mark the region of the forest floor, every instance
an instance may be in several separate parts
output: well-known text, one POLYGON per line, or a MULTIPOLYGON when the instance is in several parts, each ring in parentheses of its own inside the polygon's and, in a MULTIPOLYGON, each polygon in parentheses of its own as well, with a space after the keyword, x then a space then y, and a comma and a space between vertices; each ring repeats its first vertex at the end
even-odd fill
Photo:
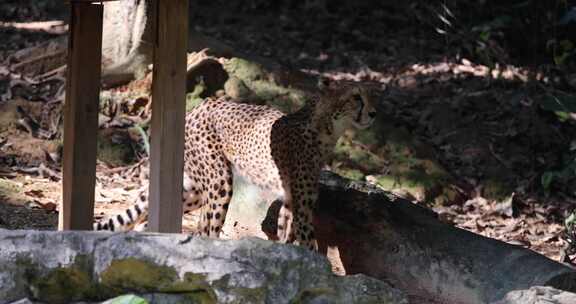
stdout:
MULTIPOLYGON (((217 1, 199 1, 200 8, 192 13, 196 30, 229 44, 242 52, 269 58, 290 68, 334 78, 374 83, 384 87, 378 106, 381 123, 376 142, 351 139, 340 145, 332 169, 348 177, 375 182, 386 188, 418 200, 436 211, 444 221, 483 235, 530 248, 556 260, 560 260, 567 245, 563 237, 564 221, 576 207, 575 181, 559 173, 576 153, 576 125, 570 116, 563 121, 542 106, 542 101, 558 87, 542 69, 510 60, 510 64, 490 67, 465 51, 464 40, 460 45, 440 34, 418 14, 418 8, 408 15, 401 11, 356 7, 350 12, 325 10, 321 7, 293 8, 245 7, 238 5, 223 5, 217 1), (415 171, 427 175, 428 179, 413 176, 415 171), (448 193, 441 199, 430 192, 448 193)), ((0 104, 0 228, 19 229, 55 229, 61 184, 57 154, 61 140, 58 136, 49 139, 31 133, 23 122, 22 111, 32 118, 42 117, 46 100, 30 98, 30 94, 6 94, 2 91, 15 84, 5 60, 14 52, 65 34, 65 26, 58 22, 65 20, 65 7, 45 1, 8 1, 0 5, 0 104)), ((101 140, 123 148, 110 149, 100 143, 96 198, 96 214, 109 213, 127 206, 145 181, 146 162, 141 159, 135 132, 117 125, 101 130, 101 140)), ((572 83, 563 91, 574 92, 572 83)))

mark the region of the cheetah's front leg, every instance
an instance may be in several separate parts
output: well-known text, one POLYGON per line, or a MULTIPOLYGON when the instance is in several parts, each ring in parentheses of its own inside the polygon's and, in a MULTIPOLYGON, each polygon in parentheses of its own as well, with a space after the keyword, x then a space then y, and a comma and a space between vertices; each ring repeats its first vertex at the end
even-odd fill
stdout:
POLYGON ((201 201, 202 209, 202 213, 199 230, 200 234, 212 238, 218 238, 224 223, 232 196, 232 174, 231 167, 227 160, 222 156, 216 156, 214 157, 210 168, 211 172, 216 172, 216 175, 211 174, 204 184, 201 201))
POLYGON ((277 232, 278 240, 283 243, 293 243, 295 239, 292 227, 293 219, 293 213, 292 202, 291 197, 288 196, 284 198, 283 203, 279 212, 277 228, 277 232))
POLYGON ((318 195, 317 178, 311 177, 295 179, 295 182, 291 183, 291 187, 290 194, 284 202, 279 214, 278 223, 278 236, 281 242, 288 243, 293 243, 317 251, 318 247, 314 234, 313 217, 314 208, 318 195))

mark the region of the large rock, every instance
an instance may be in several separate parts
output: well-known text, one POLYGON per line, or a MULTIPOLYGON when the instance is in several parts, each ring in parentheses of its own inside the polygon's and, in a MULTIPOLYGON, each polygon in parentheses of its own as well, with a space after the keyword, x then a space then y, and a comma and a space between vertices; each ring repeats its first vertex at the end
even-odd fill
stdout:
POLYGON ((386 283, 363 275, 343 276, 332 275, 328 261, 323 257, 299 247, 279 244, 254 238, 234 241, 204 239, 175 234, 70 232, 14 231, 0 230, 0 303, 9 303, 26 297, 47 303, 69 303, 75 301, 91 301, 102 300, 130 292, 141 294, 160 293, 174 293, 187 298, 189 303, 401 303, 407 302, 401 293, 386 283))
POLYGON ((501 300, 493 304, 572 304, 576 303, 576 293, 573 293, 549 287, 541 286, 535 286, 525 290, 518 290, 510 292, 501 300))

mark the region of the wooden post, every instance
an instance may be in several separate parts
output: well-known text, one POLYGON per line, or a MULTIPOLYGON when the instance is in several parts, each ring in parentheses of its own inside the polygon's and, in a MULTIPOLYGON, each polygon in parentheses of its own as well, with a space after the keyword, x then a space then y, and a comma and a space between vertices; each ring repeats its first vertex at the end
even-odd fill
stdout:
POLYGON ((182 190, 183 168, 184 134, 186 66, 187 34, 188 22, 188 0, 152 0, 156 16, 153 75, 150 166, 149 209, 149 230, 157 232, 181 232, 182 222, 182 190))
POLYGON ((91 230, 93 220, 96 161, 96 146, 101 68, 101 58, 103 6, 99 4, 71 1, 71 12, 67 72, 66 95, 64 110, 63 193, 63 203, 59 215, 59 230, 91 230))

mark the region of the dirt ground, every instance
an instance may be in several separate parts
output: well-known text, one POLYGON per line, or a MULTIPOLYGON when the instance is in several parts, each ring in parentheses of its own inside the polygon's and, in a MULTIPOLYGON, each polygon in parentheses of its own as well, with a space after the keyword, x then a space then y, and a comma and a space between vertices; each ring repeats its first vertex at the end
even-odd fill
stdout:
MULTIPOLYGON (((530 248, 556 260, 562 259, 567 244, 563 237, 564 221, 576 207, 576 194, 573 182, 553 183, 545 190, 541 181, 544 173, 560 170, 576 145, 574 120, 560 121, 553 112, 543 110, 538 100, 556 85, 542 81, 535 83, 528 80, 548 75, 524 61, 510 59, 508 65, 488 66, 435 32, 432 26, 419 17, 419 7, 415 7, 412 15, 405 16, 402 9, 385 7, 375 9, 358 5, 351 14, 339 9, 316 6, 296 8, 284 5, 275 8, 265 4, 243 5, 225 5, 220 1, 200 1, 191 16, 196 30, 229 44, 242 52, 267 57, 288 67, 317 75, 379 84, 385 89, 379 105, 379 132, 373 140, 347 139, 341 144, 331 168, 345 176, 370 181, 420 200, 435 211, 447 222, 480 234, 530 248), (433 186, 424 178, 424 190, 412 185, 414 170, 420 170, 433 179, 433 186), (429 193, 446 190, 449 198, 441 200, 429 193), (394 180, 391 186, 386 183, 391 176, 394 180)), ((61 184, 58 159, 59 138, 44 139, 28 131, 18 113, 18 106, 34 118, 42 117, 45 101, 6 95, 0 91, 0 227, 12 229, 55 229, 61 184)), ((96 211, 98 215, 111 213, 126 207, 146 180, 144 162, 140 160, 134 135, 124 128, 116 126, 103 131, 103 138, 126 148, 122 151, 101 149, 99 156, 96 198, 96 211)), ((52 21, 65 21, 65 7, 45 1, 8 1, 0 6, 0 64, 12 53, 62 35, 61 25, 52 21)), ((0 65, 0 90, 13 84, 5 67, 0 65)), ((565 91, 574 92, 574 87, 568 86, 565 91)))

